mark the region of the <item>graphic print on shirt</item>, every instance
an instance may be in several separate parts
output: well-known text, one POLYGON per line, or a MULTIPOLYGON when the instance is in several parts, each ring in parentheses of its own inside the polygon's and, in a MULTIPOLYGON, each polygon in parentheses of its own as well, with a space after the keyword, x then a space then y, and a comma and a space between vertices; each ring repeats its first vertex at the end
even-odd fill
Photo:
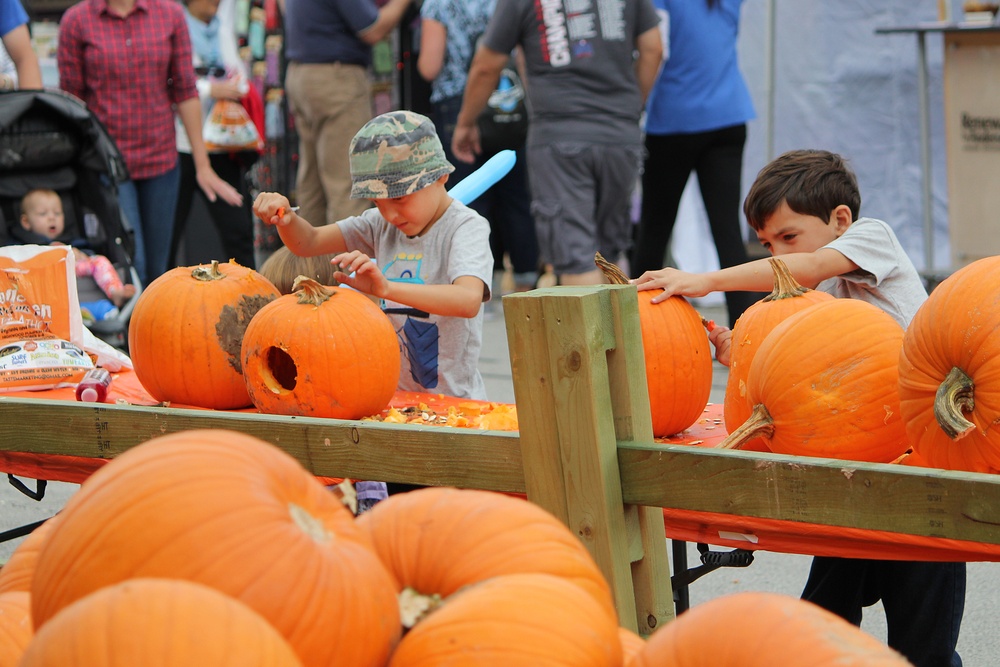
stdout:
POLYGON ((566 67, 574 59, 588 58, 594 55, 592 41, 597 38, 610 42, 626 40, 625 7, 624 0, 535 0, 536 15, 542 23, 540 34, 542 56, 551 67, 566 67))
MULTIPOLYGON (((439 332, 437 324, 429 320, 429 313, 398 304, 392 305, 383 303, 383 311, 387 314, 406 315, 406 319, 401 329, 396 332, 409 363, 411 378, 422 387, 430 389, 436 388, 438 384, 439 332)), ((426 284, 420 274, 420 269, 423 259, 423 254, 399 253, 383 268, 383 273, 389 281, 416 284, 426 284)))

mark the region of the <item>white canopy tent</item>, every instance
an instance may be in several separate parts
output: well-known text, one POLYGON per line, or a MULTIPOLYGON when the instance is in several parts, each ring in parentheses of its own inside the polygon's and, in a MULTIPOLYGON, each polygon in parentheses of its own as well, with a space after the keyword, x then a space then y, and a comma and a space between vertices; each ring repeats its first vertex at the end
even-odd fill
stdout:
MULTIPOLYGON (((893 227, 918 270, 945 272, 949 265, 945 155, 942 100, 942 54, 940 34, 928 34, 926 43, 929 101, 931 217, 935 242, 932 251, 933 266, 927 266, 925 250, 917 37, 910 33, 878 35, 875 29, 924 23, 938 20, 938 0, 838 0, 829 3, 804 0, 747 0, 743 9, 739 49, 741 66, 755 103, 758 118, 749 124, 743 174, 744 195, 761 167, 784 151, 802 148, 822 148, 842 154, 856 171, 862 195, 862 215, 884 220, 893 227)), ((672 244, 673 257, 680 268, 699 272, 719 267, 696 185, 693 177, 684 197, 672 244)))

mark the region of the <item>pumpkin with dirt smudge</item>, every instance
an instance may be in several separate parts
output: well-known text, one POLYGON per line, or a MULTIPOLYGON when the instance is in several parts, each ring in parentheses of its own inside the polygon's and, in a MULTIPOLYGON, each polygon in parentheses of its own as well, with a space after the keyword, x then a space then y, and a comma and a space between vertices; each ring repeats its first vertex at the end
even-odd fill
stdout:
POLYGON ((257 312, 280 295, 277 289, 256 271, 233 262, 221 264, 214 260, 211 265, 175 268, 157 278, 141 294, 134 309, 129 325, 129 351, 137 378, 150 395, 160 401, 214 409, 235 409, 249 406, 251 402, 243 376, 240 352, 246 327, 257 312))

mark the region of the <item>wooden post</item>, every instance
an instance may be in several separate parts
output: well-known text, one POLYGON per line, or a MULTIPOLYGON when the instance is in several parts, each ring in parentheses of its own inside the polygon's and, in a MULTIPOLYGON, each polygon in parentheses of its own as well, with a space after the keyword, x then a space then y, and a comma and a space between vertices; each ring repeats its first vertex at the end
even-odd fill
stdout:
POLYGON ((634 286, 627 286, 560 287, 503 297, 518 416, 527 496, 565 522, 583 540, 611 584, 621 625, 646 634, 673 617, 667 554, 661 511, 624 507, 617 455, 617 440, 653 442, 634 286))

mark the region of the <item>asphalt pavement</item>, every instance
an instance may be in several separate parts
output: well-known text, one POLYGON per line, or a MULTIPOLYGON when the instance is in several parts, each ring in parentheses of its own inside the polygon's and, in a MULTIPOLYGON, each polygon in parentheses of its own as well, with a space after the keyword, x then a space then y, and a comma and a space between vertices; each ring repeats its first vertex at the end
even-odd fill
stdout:
MULTIPOLYGON (((1000 662, 1000 633, 998 629, 1000 614, 1000 563, 970 563, 968 567, 968 586, 965 615, 959 642, 959 651, 966 667, 996 667, 1000 662)), ((753 564, 745 568, 724 568, 712 572, 692 583, 689 588, 691 606, 728 594, 746 591, 768 591, 798 596, 806 579, 810 561, 808 556, 757 551, 753 564)), ((487 314, 484 327, 484 342, 480 365, 490 401, 513 402, 513 388, 502 308, 494 306, 487 314)), ((41 501, 30 499, 9 484, 0 483, 0 532, 49 517, 59 511, 78 486, 64 483, 49 483, 41 501)), ((886 630, 881 604, 866 609, 862 628, 884 642, 886 630)), ((722 402, 727 376, 726 367, 715 363, 711 402, 722 402)), ((726 320, 725 309, 718 306, 700 304, 699 309, 705 317, 723 324, 726 320)), ((4 562, 21 539, 0 542, 0 562, 4 562)), ((698 564, 698 552, 692 543, 687 548, 689 566, 698 564)), ((34 480, 24 480, 33 489, 34 480)))

